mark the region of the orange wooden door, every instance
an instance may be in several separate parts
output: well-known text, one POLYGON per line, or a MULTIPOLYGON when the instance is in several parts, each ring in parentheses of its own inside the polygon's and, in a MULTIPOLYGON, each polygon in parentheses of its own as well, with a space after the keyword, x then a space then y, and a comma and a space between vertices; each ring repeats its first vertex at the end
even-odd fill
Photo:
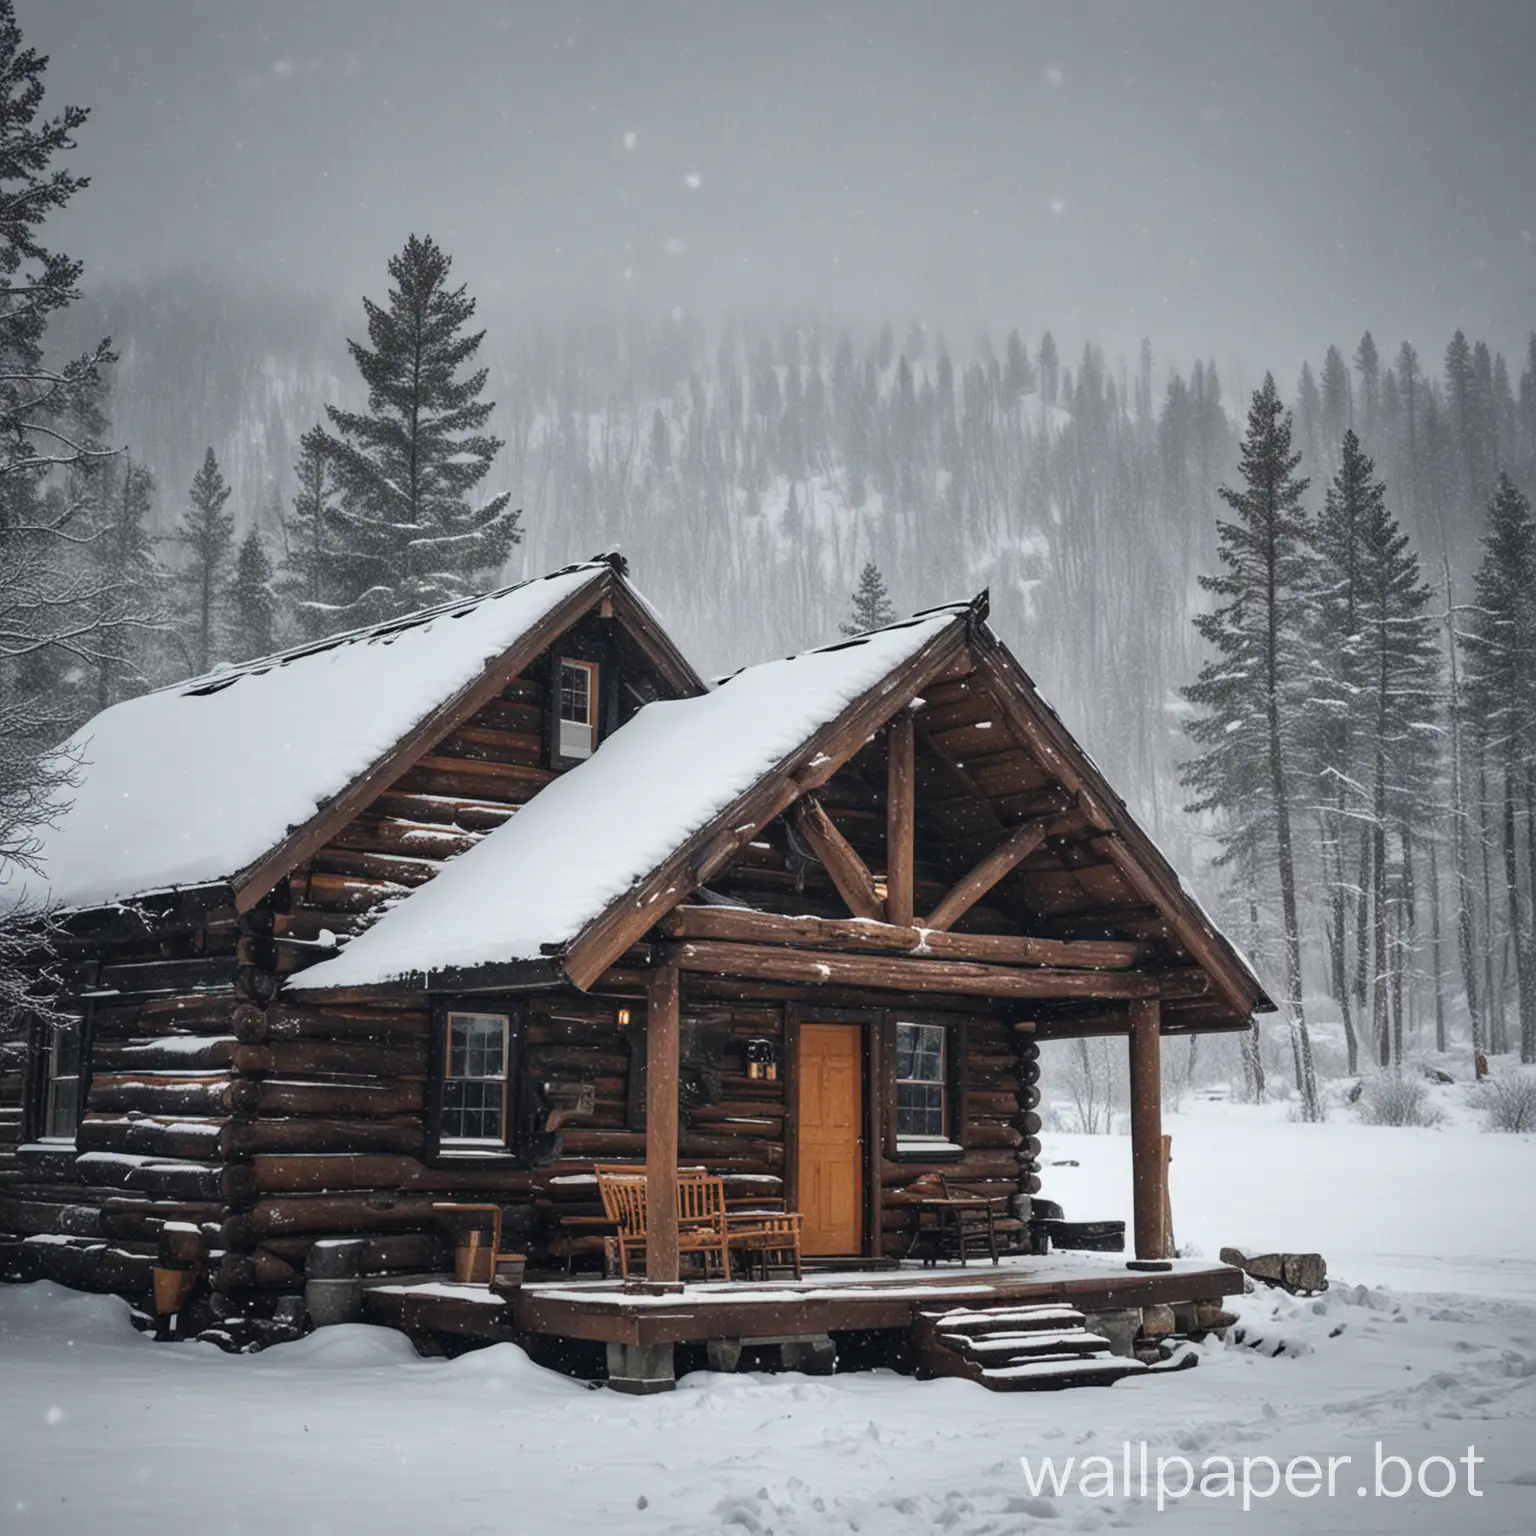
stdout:
POLYGON ((863 1206, 862 1123, 863 1119, 862 1028, 852 1024, 803 1024, 799 1032, 798 1077, 798 1204, 803 1216, 802 1248, 806 1254, 857 1254, 862 1250, 863 1206))

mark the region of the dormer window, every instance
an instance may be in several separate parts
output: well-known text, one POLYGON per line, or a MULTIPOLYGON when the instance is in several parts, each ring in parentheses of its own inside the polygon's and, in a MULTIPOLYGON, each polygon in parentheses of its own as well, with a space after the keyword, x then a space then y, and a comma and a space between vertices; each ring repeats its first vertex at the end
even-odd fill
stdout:
POLYGON ((561 658, 559 665, 559 710, 557 750, 560 758, 569 761, 583 760, 591 756, 597 744, 599 698, 597 663, 573 658, 561 658))

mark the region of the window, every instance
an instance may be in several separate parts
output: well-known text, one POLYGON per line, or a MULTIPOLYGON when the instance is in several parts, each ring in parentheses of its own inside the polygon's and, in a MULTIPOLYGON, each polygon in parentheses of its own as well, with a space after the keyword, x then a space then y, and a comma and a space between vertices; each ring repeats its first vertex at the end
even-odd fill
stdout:
POLYGON ((439 1141, 444 1146, 500 1147, 507 1145, 509 1128, 508 1101, 511 1027, 508 1015, 452 1011, 446 1015, 439 1141))
POLYGON ((559 713, 557 750, 560 758, 580 760, 591 756, 597 744, 599 698, 598 691, 598 665, 593 662, 564 658, 559 661, 559 713))
POLYGON ((83 1052, 82 1043, 83 1020, 62 1026, 48 1028, 44 1035, 40 1137, 44 1140, 74 1141, 80 1120, 83 1052))
POLYGON ((896 1028, 897 1141, 945 1141, 947 1137, 947 1099, 946 1030, 942 1025, 897 1022, 896 1028))

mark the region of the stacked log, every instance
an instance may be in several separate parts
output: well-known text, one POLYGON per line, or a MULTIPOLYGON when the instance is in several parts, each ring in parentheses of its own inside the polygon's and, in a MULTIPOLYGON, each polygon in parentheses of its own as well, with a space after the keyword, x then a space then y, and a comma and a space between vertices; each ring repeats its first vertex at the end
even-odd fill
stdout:
POLYGON ((1027 1138, 1021 1153, 1018 1190, 1017 1213, 1027 1226, 1030 1214, 1030 1200, 1042 1190, 1039 1169, 1041 1119, 1038 1110, 1041 1097, 1039 1047, 1030 1025, 1014 1024, 1014 1044, 1017 1062, 1016 1072, 1019 1082, 1019 1124, 1027 1138))
POLYGON ((457 856, 502 823, 555 776, 545 765, 543 747, 544 723, 538 681, 526 675, 514 680, 463 725, 436 744, 293 873, 261 939, 260 957, 277 975, 287 975, 327 957, 326 943, 350 937, 435 874, 445 861, 457 856))

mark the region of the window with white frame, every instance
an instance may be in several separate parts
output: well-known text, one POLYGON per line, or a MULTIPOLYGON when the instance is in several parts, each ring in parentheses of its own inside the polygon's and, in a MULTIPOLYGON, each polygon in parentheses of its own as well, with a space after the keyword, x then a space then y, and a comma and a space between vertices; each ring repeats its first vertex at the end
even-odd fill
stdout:
POLYGON ((510 1020, 508 1015, 451 1010, 446 1020, 439 1129, 439 1142, 446 1147, 498 1147, 507 1145, 509 1132, 510 1020))
POLYGON ((943 1025, 897 1022, 895 1060, 898 1142, 944 1142, 948 1139, 946 1030, 943 1025))
POLYGON ((571 658, 562 658, 559 663, 559 688, 558 753, 561 758, 579 760, 591 757, 597 743, 599 701, 598 686, 599 669, 597 663, 571 658))
POLYGON ((79 1125, 82 1093, 83 1051, 82 1035, 83 1022, 78 1020, 46 1029, 43 1045, 40 1139, 74 1142, 79 1125))

